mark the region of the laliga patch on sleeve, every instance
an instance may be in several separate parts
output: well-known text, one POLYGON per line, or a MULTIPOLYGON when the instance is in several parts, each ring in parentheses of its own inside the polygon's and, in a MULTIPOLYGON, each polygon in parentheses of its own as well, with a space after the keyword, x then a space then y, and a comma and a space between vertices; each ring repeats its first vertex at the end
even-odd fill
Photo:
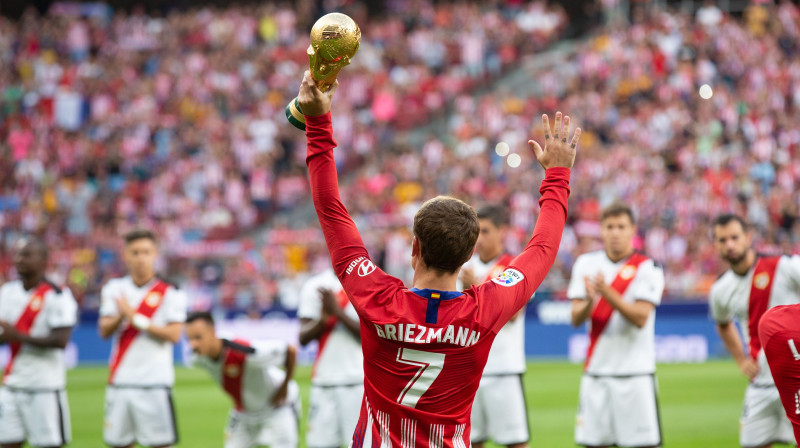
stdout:
POLYGON ((524 279, 524 275, 518 270, 509 268, 497 277, 492 279, 493 282, 503 286, 509 287, 514 285, 520 282, 524 279))

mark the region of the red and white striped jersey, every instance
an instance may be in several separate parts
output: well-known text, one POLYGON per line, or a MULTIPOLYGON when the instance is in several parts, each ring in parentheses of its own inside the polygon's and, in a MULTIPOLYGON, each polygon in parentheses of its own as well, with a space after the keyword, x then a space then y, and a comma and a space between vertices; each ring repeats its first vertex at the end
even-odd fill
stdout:
POLYGON ((306 117, 308 144, 308 165, 314 203, 331 255, 333 267, 360 319, 362 348, 364 356, 365 393, 360 417, 351 446, 357 448, 366 446, 401 447, 466 448, 469 444, 471 407, 496 333, 525 305, 552 265, 565 224, 570 172, 564 168, 548 169, 541 188, 541 214, 532 238, 525 249, 499 276, 463 292, 409 289, 399 280, 385 273, 371 261, 356 227, 339 198, 336 170, 332 150, 335 144, 331 134, 330 114, 317 117, 306 117))

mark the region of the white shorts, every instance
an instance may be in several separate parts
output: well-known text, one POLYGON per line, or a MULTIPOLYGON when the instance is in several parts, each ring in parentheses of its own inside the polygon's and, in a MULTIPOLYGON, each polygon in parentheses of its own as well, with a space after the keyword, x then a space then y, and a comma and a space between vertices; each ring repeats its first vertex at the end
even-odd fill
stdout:
POLYGON ((344 446, 348 446, 352 439, 360 414, 363 396, 363 384, 343 386, 316 386, 312 385, 310 393, 310 405, 306 438, 307 446, 311 448, 326 448, 344 446))
POLYGON ((0 444, 12 444, 27 441, 30 446, 62 446, 68 444, 71 440, 70 414, 65 391, 32 391, 2 387, 0 391, 0 444))
POLYGON ((178 440, 173 402, 170 388, 164 387, 141 388, 133 387, 118 387, 110 386, 106 388, 105 407, 105 422, 103 434, 105 442, 112 447, 128 446, 135 442, 143 446, 170 446, 176 444, 178 440))
POLYGON ((264 445, 274 448, 296 448, 298 444, 298 433, 299 403, 283 406, 266 414, 253 414, 231 410, 225 431, 225 441, 224 448, 253 448, 264 445))
POLYGON ((471 416, 471 442, 476 443, 482 443, 491 438, 498 445, 509 445, 528 442, 530 438, 527 410, 521 373, 509 375, 489 375, 482 377, 473 404, 471 416))
POLYGON ((748 385, 746 390, 742 415, 740 421, 740 444, 744 447, 756 447, 774 443, 795 444, 791 423, 787 417, 781 402, 778 390, 775 386, 769 387, 748 385))
POLYGON ((578 412, 576 420, 575 435, 576 444, 586 446, 624 446, 628 447, 661 446, 661 434, 657 395, 657 385, 654 375, 643 375, 620 377, 584 375, 581 380, 578 412))

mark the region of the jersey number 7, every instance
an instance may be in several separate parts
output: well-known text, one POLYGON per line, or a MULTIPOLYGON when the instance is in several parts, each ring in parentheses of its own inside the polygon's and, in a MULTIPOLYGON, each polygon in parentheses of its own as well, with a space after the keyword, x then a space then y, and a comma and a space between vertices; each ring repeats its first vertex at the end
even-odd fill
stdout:
POLYGON ((398 404, 412 408, 415 408, 419 400, 437 378, 443 367, 445 358, 445 354, 417 350, 405 348, 399 348, 397 358, 398 362, 419 367, 417 371, 401 392, 397 399, 398 404))

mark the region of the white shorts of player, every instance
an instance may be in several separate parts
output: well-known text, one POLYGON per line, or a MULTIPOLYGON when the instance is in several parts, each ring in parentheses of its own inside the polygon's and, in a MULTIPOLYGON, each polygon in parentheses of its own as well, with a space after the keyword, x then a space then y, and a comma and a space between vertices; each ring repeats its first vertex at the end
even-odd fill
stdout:
POLYGON ((110 386, 106 388, 105 411, 105 422, 103 434, 105 442, 109 445, 118 447, 131 445, 135 442, 143 446, 170 446, 176 444, 178 439, 171 389, 166 387, 120 387, 110 386))
POLYGON ((508 375, 489 375, 482 377, 472 408, 471 419, 471 442, 476 443, 482 443, 490 439, 500 445, 509 445, 528 442, 530 438, 527 411, 521 373, 508 375))
POLYGON ((225 439, 224 448, 253 448, 265 445, 271 448, 297 448, 299 439, 298 432, 298 421, 301 413, 300 402, 296 401, 273 410, 267 414, 242 412, 231 409, 225 431, 225 439))
POLYGON ((363 384, 356 385, 334 386, 316 386, 312 385, 310 393, 310 405, 306 438, 306 445, 311 448, 329 448, 350 445, 360 414, 363 396, 363 384))
POLYGON ((657 395, 657 383, 654 375, 619 376, 596 376, 584 375, 581 380, 579 402, 575 431, 575 444, 586 446, 609 446, 648 447, 661 445, 661 434, 657 395))
POLYGON ((795 444, 792 426, 783 409, 778 390, 775 386, 762 386, 748 385, 746 390, 742 415, 740 421, 740 443, 742 447, 757 447, 775 443, 795 444))
POLYGON ((0 392, 0 444, 11 444, 26 441, 32 446, 62 446, 68 444, 71 439, 70 414, 65 391, 34 391, 1 387, 0 392))

